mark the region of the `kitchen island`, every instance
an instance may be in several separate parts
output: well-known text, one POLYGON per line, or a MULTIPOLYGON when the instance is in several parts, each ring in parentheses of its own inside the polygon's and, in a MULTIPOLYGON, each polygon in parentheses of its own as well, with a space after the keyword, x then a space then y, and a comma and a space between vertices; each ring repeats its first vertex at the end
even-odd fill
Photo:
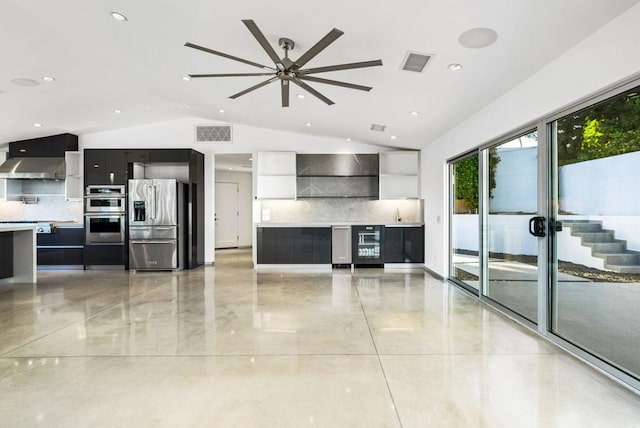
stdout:
POLYGON ((36 253, 36 231, 34 225, 0 225, 0 285, 11 283, 35 283, 37 280, 36 253))

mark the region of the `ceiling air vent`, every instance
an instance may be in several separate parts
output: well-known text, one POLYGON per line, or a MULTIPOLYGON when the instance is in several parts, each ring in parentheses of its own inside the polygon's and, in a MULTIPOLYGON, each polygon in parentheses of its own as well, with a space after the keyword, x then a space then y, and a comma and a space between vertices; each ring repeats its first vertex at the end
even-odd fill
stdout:
POLYGON ((230 125, 215 126, 203 125, 196 125, 196 142, 201 143, 232 143, 232 126, 230 125))
POLYGON ((433 56, 432 54, 424 54, 413 52, 408 52, 402 64, 401 69, 405 71, 411 71, 421 73, 425 68, 427 64, 433 56))
POLYGON ((380 132, 384 132, 384 131, 386 127, 385 125, 373 124, 372 123, 370 130, 380 132))

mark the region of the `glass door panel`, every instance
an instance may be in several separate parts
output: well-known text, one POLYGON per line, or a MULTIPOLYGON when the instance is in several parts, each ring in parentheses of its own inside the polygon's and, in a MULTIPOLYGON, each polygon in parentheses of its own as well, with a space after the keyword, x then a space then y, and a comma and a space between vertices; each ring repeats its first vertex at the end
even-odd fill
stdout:
POLYGON ((525 134, 494 147, 485 149, 488 160, 485 170, 485 186, 488 190, 489 197, 485 231, 488 251, 485 295, 500 304, 533 322, 537 322, 538 288, 538 238, 529 234, 529 220, 537 214, 538 169, 537 160, 538 144, 537 131, 531 131, 525 134))
POLYGON ((562 224, 562 230, 555 232, 553 257, 554 277, 551 293, 551 331, 555 334, 636 378, 640 378, 640 267, 640 167, 640 86, 600 103, 557 120, 550 128, 554 151, 554 215, 562 224))
POLYGON ((479 201, 479 156, 477 153, 450 164, 450 174, 451 190, 450 211, 451 215, 450 222, 450 277, 455 279, 473 289, 479 290, 480 265, 479 260, 479 217, 478 213, 479 201))

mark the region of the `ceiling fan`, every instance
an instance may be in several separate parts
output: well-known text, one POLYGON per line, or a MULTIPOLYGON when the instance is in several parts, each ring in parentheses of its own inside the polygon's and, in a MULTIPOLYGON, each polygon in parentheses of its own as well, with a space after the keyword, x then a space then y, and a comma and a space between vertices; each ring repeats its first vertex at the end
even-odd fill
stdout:
POLYGON ((372 89, 371 87, 311 76, 311 74, 383 65, 381 60, 375 60, 304 69, 301 68, 344 33, 336 27, 294 62, 288 56, 290 50, 294 49, 294 42, 287 38, 279 38, 279 45, 284 51, 284 57, 280 58, 269 43, 264 35, 253 20, 246 19, 242 21, 275 64, 275 68, 237 57, 188 42, 185 46, 271 71, 262 73, 195 74, 188 74, 192 78, 224 77, 259 76, 273 76, 267 80, 228 97, 234 99, 280 79, 282 102, 282 107, 288 107, 290 82, 292 82, 329 105, 335 104, 334 102, 307 84, 306 81, 332 85, 359 90, 368 91, 372 89))

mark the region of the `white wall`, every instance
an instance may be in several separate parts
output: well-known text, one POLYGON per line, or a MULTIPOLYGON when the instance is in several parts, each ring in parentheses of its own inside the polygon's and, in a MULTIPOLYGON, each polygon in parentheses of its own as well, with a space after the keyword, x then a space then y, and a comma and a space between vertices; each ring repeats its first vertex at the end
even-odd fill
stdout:
MULTIPOLYGON (((640 5, 636 5, 564 54, 516 87, 433 142, 427 142, 422 152, 422 195, 425 200, 425 266, 437 273, 446 276, 448 247, 447 236, 447 188, 448 184, 446 160, 521 127, 560 108, 640 71, 640 55, 636 55, 640 48, 640 5)), ((545 23, 538 23, 543 30, 545 23)))
POLYGON ((529 147, 525 148, 498 148, 497 153, 500 159, 497 165, 495 177, 496 185, 492 192, 492 197, 489 201, 490 213, 535 213, 537 209, 537 147, 529 147))
POLYGON ((602 215, 625 216, 640 215, 640 200, 638 193, 637 185, 640 181, 640 152, 626 154, 567 165, 560 168, 559 187, 560 207, 564 212, 583 215, 602 215))
MULTIPOLYGON (((489 252, 517 255, 536 255, 538 242, 528 231, 530 215, 489 215, 488 234, 488 242, 489 252)), ((453 247, 459 249, 478 251, 479 231, 479 216, 474 214, 454 215, 455 229, 453 236, 453 247)))
POLYGON ((252 216, 252 176, 251 172, 240 172, 228 171, 217 169, 215 172, 215 182, 236 183, 239 191, 238 198, 238 208, 239 212, 238 225, 238 246, 243 247, 252 246, 252 227, 253 223, 252 216))
POLYGON ((214 157, 215 153, 251 153, 255 154, 259 151, 272 150, 295 151, 301 153, 375 153, 386 150, 376 146, 352 142, 347 142, 343 139, 313 136, 233 124, 233 143, 195 143, 195 125, 215 125, 221 122, 198 118, 185 118, 176 120, 109 131, 84 134, 79 136, 79 150, 94 148, 152 149, 157 148, 192 148, 204 154, 205 160, 205 263, 211 263, 215 260, 214 249, 215 242, 213 217, 214 209, 214 157))

